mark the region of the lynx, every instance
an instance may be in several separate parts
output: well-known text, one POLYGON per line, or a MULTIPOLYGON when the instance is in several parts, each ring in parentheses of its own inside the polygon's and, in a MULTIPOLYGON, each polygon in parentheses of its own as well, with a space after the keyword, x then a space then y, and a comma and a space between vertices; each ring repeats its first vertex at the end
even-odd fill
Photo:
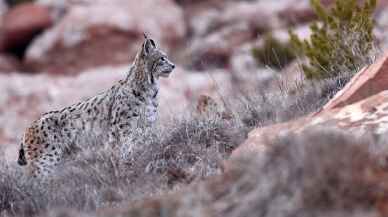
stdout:
POLYGON ((119 143, 131 135, 131 132, 142 126, 148 126, 155 122, 157 115, 159 88, 158 81, 160 77, 168 77, 176 66, 168 59, 167 55, 157 48, 154 40, 146 37, 140 50, 137 54, 133 63, 125 79, 119 81, 108 90, 86 100, 65 108, 61 110, 53 111, 43 114, 39 119, 35 121, 25 130, 20 147, 18 163, 20 165, 27 166, 28 174, 37 177, 45 176, 51 173, 54 168, 64 160, 64 156, 71 154, 77 147, 81 147, 84 142, 95 138, 108 144, 119 143))

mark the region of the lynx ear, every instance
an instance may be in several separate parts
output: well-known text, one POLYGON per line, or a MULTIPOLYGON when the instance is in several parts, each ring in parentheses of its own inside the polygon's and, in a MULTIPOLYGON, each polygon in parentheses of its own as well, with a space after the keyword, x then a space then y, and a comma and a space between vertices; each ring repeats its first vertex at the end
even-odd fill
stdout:
POLYGON ((143 44, 143 51, 145 55, 148 55, 152 50, 156 48, 156 44, 155 43, 152 39, 147 38, 146 34, 145 36, 145 40, 143 44))

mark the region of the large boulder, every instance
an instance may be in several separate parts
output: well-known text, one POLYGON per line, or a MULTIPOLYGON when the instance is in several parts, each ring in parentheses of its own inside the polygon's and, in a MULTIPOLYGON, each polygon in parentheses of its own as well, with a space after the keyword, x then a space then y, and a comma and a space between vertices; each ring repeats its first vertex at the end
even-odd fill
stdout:
POLYGON ((371 134, 376 136, 383 135, 388 131, 388 124, 386 121, 388 114, 387 110, 388 106, 388 91, 383 91, 362 101, 340 108, 325 110, 318 114, 309 115, 293 121, 284 123, 277 124, 262 128, 258 128, 249 133, 248 139, 238 148, 232 153, 232 157, 238 157, 256 152, 260 152, 265 151, 270 143, 281 136, 291 132, 297 134, 302 134, 307 130, 313 127, 320 126, 328 128, 337 128, 349 133, 356 135, 360 135, 371 134))
POLYGON ((91 4, 82 4, 69 7, 67 13, 56 25, 34 41, 27 51, 25 61, 28 67, 34 71, 47 71, 53 73, 76 73, 88 68, 105 65, 125 63, 130 59, 134 57, 140 43, 143 39, 143 33, 147 33, 169 52, 174 50, 179 41, 185 36, 186 29, 184 22, 182 10, 171 0, 154 1, 150 0, 139 1, 133 0, 128 1, 116 0, 111 2, 101 1, 91 4))
POLYGON ((351 104, 388 89, 388 52, 386 52, 377 62, 364 68, 352 78, 342 90, 336 94, 334 98, 327 103, 323 108, 323 110, 328 110, 345 106, 351 104))
POLYGON ((52 19, 49 11, 47 7, 39 5, 32 3, 23 3, 12 8, 5 13, 2 19, 2 25, 0 25, 0 51, 10 51, 22 55, 26 46, 32 41, 35 36, 52 25, 52 19))
POLYGON ((367 132, 378 135, 388 130, 388 126, 385 120, 388 116, 386 109, 388 105, 388 78, 387 74, 388 66, 388 53, 385 53, 380 59, 373 64, 368 66, 363 69, 352 78, 343 89, 336 94, 321 110, 315 113, 290 122, 281 123, 253 130, 246 142, 234 151, 233 155, 237 156, 255 151, 266 149, 266 144, 283 134, 291 132, 298 133, 302 133, 306 130, 314 126, 320 125, 339 128, 349 132, 353 132, 357 134, 367 132))

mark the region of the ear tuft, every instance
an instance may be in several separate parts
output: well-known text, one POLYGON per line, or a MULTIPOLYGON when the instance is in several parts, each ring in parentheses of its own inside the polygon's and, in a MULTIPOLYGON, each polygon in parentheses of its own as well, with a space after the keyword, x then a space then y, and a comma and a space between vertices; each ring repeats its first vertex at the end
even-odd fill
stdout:
MULTIPOLYGON (((152 39, 146 38, 144 43, 143 46, 143 50, 146 55, 148 55, 152 50, 156 48, 156 44, 155 43, 152 39)), ((147 37, 146 34, 145 37, 147 37)))

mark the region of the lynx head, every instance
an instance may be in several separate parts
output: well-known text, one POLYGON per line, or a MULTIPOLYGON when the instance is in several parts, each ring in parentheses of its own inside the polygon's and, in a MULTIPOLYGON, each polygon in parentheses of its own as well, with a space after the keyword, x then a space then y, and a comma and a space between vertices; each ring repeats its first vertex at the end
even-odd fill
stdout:
POLYGON ((137 58, 140 58, 142 63, 145 68, 146 73, 151 73, 147 76, 151 76, 152 78, 167 77, 168 77, 175 67, 175 66, 168 58, 166 54, 159 49, 157 47, 155 41, 149 38, 145 35, 145 39, 142 45, 142 48, 137 58))

